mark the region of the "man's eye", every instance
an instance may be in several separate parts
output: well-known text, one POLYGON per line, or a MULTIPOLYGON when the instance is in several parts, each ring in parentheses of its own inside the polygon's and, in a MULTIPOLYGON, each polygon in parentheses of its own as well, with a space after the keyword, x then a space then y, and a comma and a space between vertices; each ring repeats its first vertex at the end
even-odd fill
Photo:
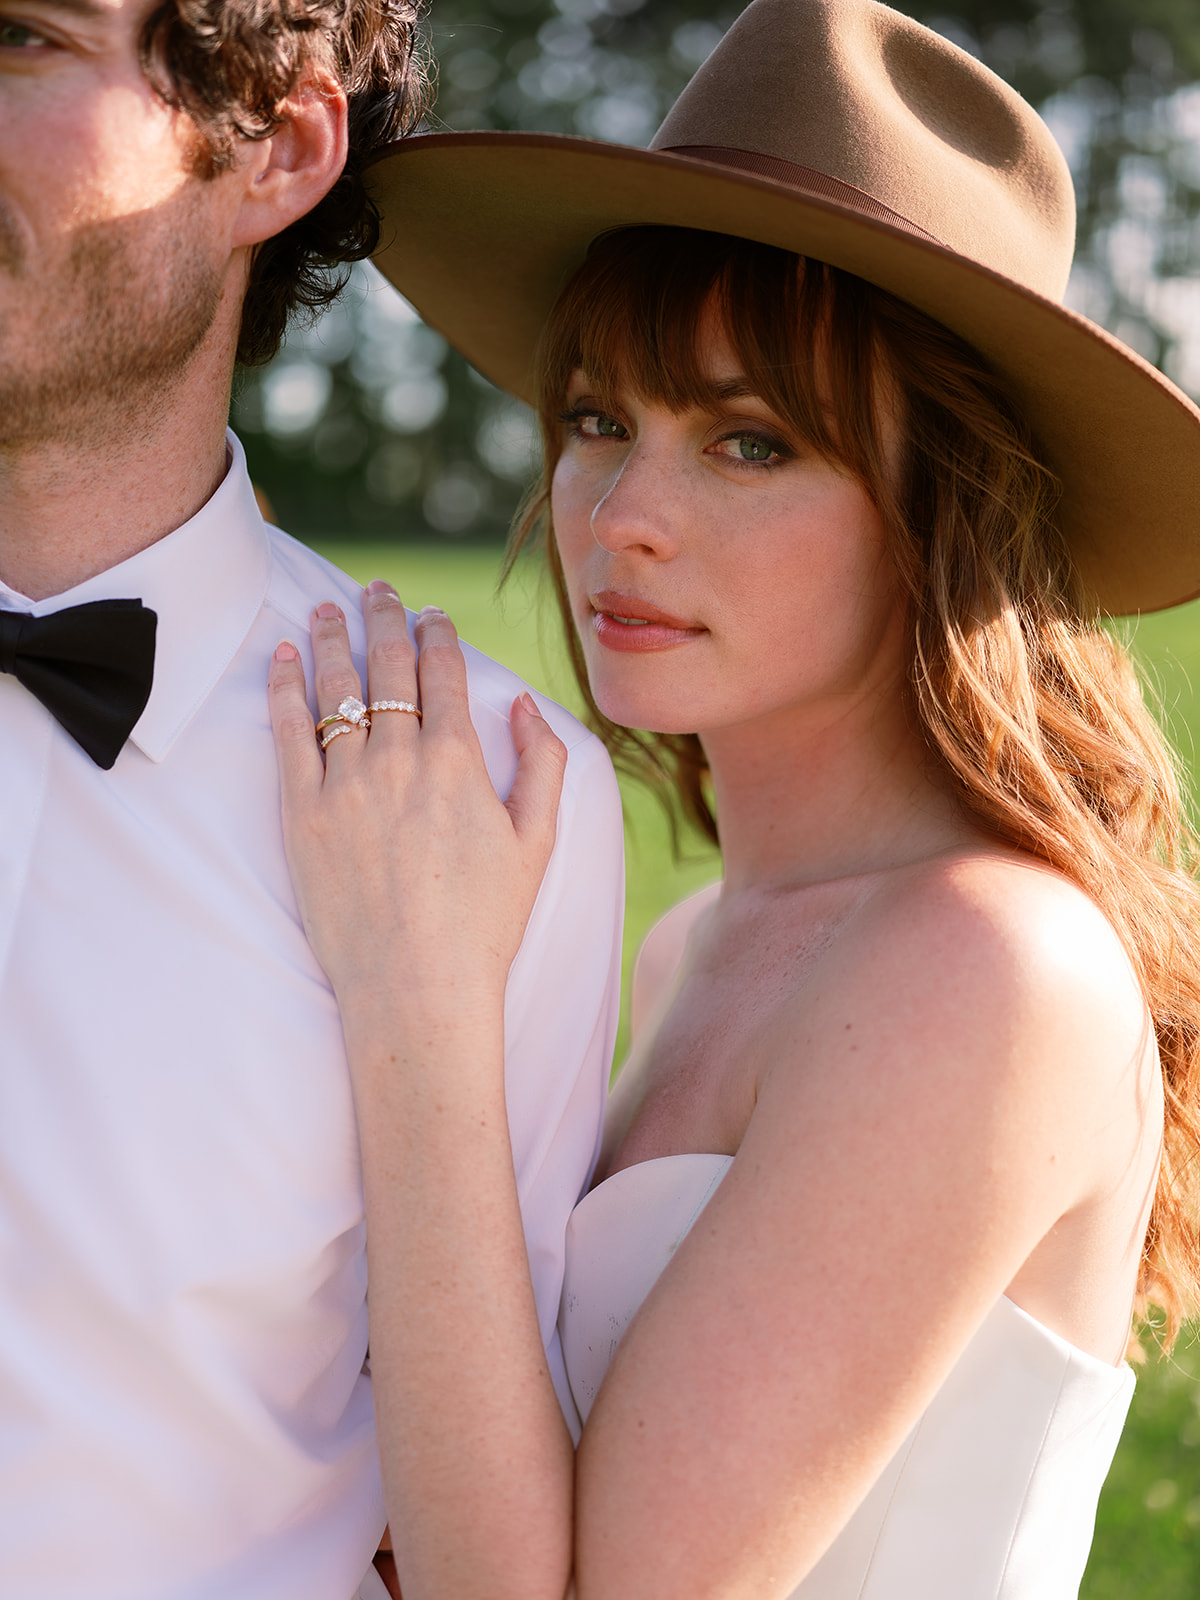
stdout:
POLYGON ((46 46, 49 41, 31 28, 21 23, 0 21, 0 48, 26 49, 46 46))

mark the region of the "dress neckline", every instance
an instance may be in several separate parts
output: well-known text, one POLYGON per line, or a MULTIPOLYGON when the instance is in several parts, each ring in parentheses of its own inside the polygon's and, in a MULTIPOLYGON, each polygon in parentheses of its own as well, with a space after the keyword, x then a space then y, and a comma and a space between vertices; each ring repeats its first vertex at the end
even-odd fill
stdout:
MULTIPOLYGON (((1006 1294, 1000 1294, 997 1305, 1005 1315, 1016 1318, 1059 1350, 1101 1372, 1109 1373, 1123 1381, 1136 1376, 1127 1360, 1112 1364, 1076 1345, 1029 1313, 1006 1294)), ((577 1215, 594 1196, 601 1193, 618 1179, 635 1172, 641 1173, 673 1162, 708 1163, 717 1164, 710 1169, 715 1174, 719 1168, 721 1179, 736 1159, 731 1155, 712 1152, 681 1152, 633 1163, 612 1173, 584 1195, 573 1210, 577 1215)))

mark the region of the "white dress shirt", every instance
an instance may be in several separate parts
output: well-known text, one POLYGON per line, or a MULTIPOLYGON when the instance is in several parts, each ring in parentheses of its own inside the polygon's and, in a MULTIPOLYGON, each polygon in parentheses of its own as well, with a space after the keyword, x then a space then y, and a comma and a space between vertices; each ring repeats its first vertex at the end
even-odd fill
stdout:
MULTIPOLYGON (((191 522, 128 561, 53 599, 34 603, 0 585, 0 608, 43 614, 98 598, 139 597, 159 615, 155 686, 141 719, 110 773, 100 770, 14 678, 0 674, 0 1593, 4 1600, 350 1600, 384 1527, 368 1377, 363 1202, 350 1090, 336 1002, 302 934, 282 848, 277 774, 264 685, 272 649, 286 635, 307 655, 309 611, 324 598, 342 604, 361 652, 360 589, 320 557, 262 522, 234 438, 224 483, 191 522)), ((566 1221, 595 1160, 615 1024, 622 892, 620 805, 603 747, 559 707, 538 701, 570 752, 555 853, 510 980, 506 1007, 508 1098, 516 1170, 541 1321, 560 1395, 566 1390, 555 1330, 566 1221)), ((507 720, 520 680, 468 648, 473 715, 496 788, 505 793, 516 765, 507 720)))

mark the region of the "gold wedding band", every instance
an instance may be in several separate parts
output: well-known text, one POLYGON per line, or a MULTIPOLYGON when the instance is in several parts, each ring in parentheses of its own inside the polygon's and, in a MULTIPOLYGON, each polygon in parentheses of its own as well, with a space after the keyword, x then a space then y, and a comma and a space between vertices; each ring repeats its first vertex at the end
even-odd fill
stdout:
POLYGON ((420 724, 422 720, 422 713, 419 707, 412 702, 403 700, 373 700, 365 709, 371 713, 389 711, 401 712, 415 716, 420 724))

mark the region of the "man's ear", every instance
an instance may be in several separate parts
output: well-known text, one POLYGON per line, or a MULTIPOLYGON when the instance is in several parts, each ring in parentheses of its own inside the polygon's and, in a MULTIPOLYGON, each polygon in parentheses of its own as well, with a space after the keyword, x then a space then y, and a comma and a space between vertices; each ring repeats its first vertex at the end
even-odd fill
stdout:
POLYGON ((245 167, 245 188, 234 226, 233 247, 255 246, 279 233, 315 207, 335 183, 344 168, 348 145, 346 96, 340 84, 327 70, 313 65, 280 107, 283 121, 269 138, 251 147, 245 167))

